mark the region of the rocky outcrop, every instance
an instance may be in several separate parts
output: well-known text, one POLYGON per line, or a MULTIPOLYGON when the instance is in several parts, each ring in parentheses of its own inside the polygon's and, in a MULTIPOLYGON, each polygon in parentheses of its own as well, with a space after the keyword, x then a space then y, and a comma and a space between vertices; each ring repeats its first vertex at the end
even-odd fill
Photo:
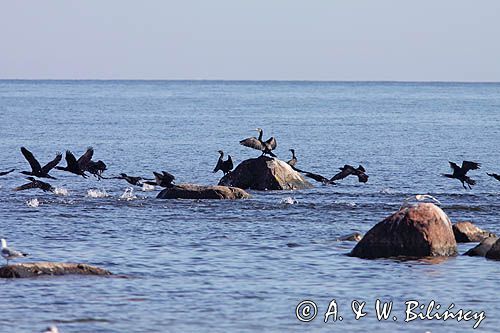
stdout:
POLYGON ((260 157, 243 161, 231 172, 226 175, 220 180, 219 185, 232 186, 238 187, 243 189, 262 190, 294 190, 312 188, 313 186, 298 172, 292 169, 292 167, 283 161, 265 156, 260 157))
POLYGON ((486 258, 491 259, 500 260, 500 239, 497 239, 493 244, 485 256, 486 258))
POLYGON ((476 242, 480 242, 486 238, 497 236, 494 234, 483 230, 474 225, 473 223, 467 221, 465 222, 458 222, 453 225, 453 232, 457 243, 476 242))
POLYGON ((433 256, 451 256, 457 254, 457 245, 453 234, 451 222, 446 214, 438 207, 431 203, 422 203, 407 207, 403 207, 397 212, 388 217, 368 231, 352 251, 350 255, 363 258, 378 258, 400 256, 420 257, 433 256))
POLYGON ((204 186, 192 184, 181 184, 162 190, 157 196, 158 199, 243 199, 251 197, 248 193, 240 188, 224 186, 204 186))
POLYGON ((85 264, 73 263, 36 262, 34 263, 21 263, 0 267, 0 278, 26 278, 51 275, 49 276, 74 275, 92 275, 105 276, 113 274, 106 270, 85 264))
POLYGON ((473 248, 464 253, 464 255, 471 256, 480 256, 485 257, 488 252, 492 247, 494 243, 498 240, 498 237, 489 237, 484 239, 483 239, 480 244, 479 244, 473 248))

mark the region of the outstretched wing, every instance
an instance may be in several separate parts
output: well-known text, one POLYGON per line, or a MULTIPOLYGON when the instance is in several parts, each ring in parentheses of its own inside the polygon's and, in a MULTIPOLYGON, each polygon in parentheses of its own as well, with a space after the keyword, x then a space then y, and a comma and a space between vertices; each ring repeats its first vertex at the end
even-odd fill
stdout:
POLYGON ((331 181, 339 180, 343 179, 352 174, 355 170, 352 166, 348 165, 344 165, 340 172, 333 176, 330 180, 331 181))
POLYGON ((493 173, 489 174, 491 173, 488 173, 486 174, 494 178, 495 178, 495 179, 500 181, 500 175, 493 173))
POLYGON ((62 154, 58 152, 53 160, 49 162, 41 169, 43 173, 47 173, 54 168, 54 167, 58 165, 62 158, 62 154))
POLYGON ((277 145, 277 143, 274 137, 269 138, 266 142, 268 144, 269 144, 272 150, 276 149, 277 145))
POLYGON ((164 180, 169 182, 170 183, 175 180, 175 176, 169 173, 170 172, 162 171, 163 177, 164 180))
POLYGON ((456 163, 452 162, 449 161, 450 166, 454 173, 456 172, 460 172, 461 169, 456 163))
POLYGON ((19 186, 15 188, 14 187, 14 191, 20 191, 29 189, 36 188, 38 187, 36 183, 34 182, 29 182, 29 183, 19 186))
POLYGON ((462 168, 466 174, 469 170, 475 170, 480 168, 480 163, 473 162, 469 161, 463 161, 462 164, 462 168))
POLYGON ((366 172, 366 171, 362 165, 359 165, 357 169, 359 171, 366 172))
POLYGON ((94 151, 92 147, 88 147, 86 151, 77 161, 79 167, 83 170, 85 170, 88 164, 91 160, 93 156, 94 151))
POLYGON ((71 151, 67 150, 66 152, 65 159, 67 163, 67 167, 70 168, 74 167, 78 167, 78 163, 75 157, 71 151))
POLYGON ((252 148, 258 150, 264 150, 264 146, 263 145, 258 139, 254 137, 251 137, 240 141, 240 144, 244 146, 252 148))
POLYGON ((228 168, 229 171, 233 169, 234 165, 233 164, 232 158, 229 154, 228 156, 228 160, 226 161, 228 168))
POLYGON ((35 158, 31 152, 24 147, 21 147, 21 151, 25 158, 29 163, 32 169, 33 174, 34 173, 38 173, 41 171, 41 167, 39 163, 35 158))
POLYGON ((213 171, 213 173, 215 173, 220 170, 221 170, 221 169, 223 162, 222 158, 220 156, 218 160, 218 161, 213 171))
POLYGON ((12 169, 4 172, 0 172, 0 176, 3 176, 8 174, 14 171, 16 169, 12 169))
POLYGON ((305 176, 313 179, 319 182, 326 183, 327 183, 331 181, 321 175, 308 172, 304 172, 304 174, 305 176))

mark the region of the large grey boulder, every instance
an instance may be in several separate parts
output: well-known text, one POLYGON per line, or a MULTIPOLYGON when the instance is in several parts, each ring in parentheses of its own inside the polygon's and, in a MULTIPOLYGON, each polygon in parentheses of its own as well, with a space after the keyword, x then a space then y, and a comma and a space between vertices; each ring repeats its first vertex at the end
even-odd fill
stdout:
POLYGON ((93 275, 104 276, 111 275, 112 273, 104 269, 92 266, 86 264, 74 263, 39 262, 35 262, 33 263, 21 263, 0 267, 0 278, 26 278, 50 275, 54 276, 67 275, 93 275))
POLYGON ((453 225, 453 231, 457 243, 474 242, 481 242, 483 239, 496 236, 496 235, 487 231, 481 229, 472 223, 467 221, 462 222, 458 222, 453 225))
POLYGON ((157 196, 158 199, 243 199, 251 197, 248 193, 240 188, 224 186, 206 186, 191 184, 181 184, 162 190, 157 196))
POLYGON ((500 239, 497 239, 493 244, 485 256, 486 258, 491 259, 500 260, 500 239))
POLYGON ((397 212, 388 217, 370 229, 354 248, 350 255, 363 258, 377 258, 401 256, 419 257, 434 256, 451 256, 457 254, 457 247, 450 220, 446 214, 438 207, 431 203, 419 203, 419 204, 407 207, 403 207, 397 212))
POLYGON ((219 185, 232 186, 244 189, 261 190, 294 190, 312 188, 313 186, 298 172, 292 169, 292 167, 285 162, 278 159, 265 156, 246 160, 242 162, 231 172, 226 175, 219 181, 219 185))

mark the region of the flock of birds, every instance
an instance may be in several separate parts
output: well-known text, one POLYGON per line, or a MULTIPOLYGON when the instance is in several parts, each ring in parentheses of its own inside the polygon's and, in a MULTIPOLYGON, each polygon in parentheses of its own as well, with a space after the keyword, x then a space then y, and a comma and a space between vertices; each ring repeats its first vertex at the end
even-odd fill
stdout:
MULTIPOLYGON (((123 179, 132 185, 139 186, 149 185, 169 188, 174 186, 175 177, 167 171, 153 172, 154 178, 150 179, 136 176, 130 176, 122 172, 118 176, 106 178, 103 173, 108 167, 102 160, 93 161, 94 148, 90 147, 77 159, 69 149, 65 154, 66 166, 58 166, 62 159, 62 153, 57 153, 54 159, 42 166, 32 153, 26 147, 21 147, 21 153, 31 166, 31 171, 21 171, 21 174, 27 175, 29 182, 13 189, 17 191, 37 188, 42 190, 54 192, 55 188, 49 183, 36 179, 40 178, 57 179, 48 173, 54 169, 64 171, 87 178, 89 173, 99 179, 123 179)), ((311 172, 302 170, 296 167, 298 161, 294 149, 290 149, 293 157, 287 162, 293 170, 301 173, 305 176, 322 183, 334 185, 336 181, 343 179, 351 175, 357 176, 359 182, 366 183, 369 177, 361 164, 356 168, 347 164, 339 168, 340 172, 330 178, 311 172)), ((250 137, 240 141, 241 145, 260 151, 265 155, 277 157, 273 152, 277 146, 276 138, 272 137, 265 141, 263 139, 263 132, 262 128, 257 128, 258 137, 250 137)), ((470 190, 476 182, 466 174, 471 170, 476 170, 480 168, 479 162, 463 161, 461 167, 453 162, 449 162, 454 173, 442 175, 446 177, 458 179, 466 190, 466 183, 470 190)), ((224 161, 224 152, 219 150, 219 158, 213 172, 222 171, 225 176, 232 171, 234 167, 231 155, 224 161)), ((493 173, 486 173, 490 176, 500 181, 500 175, 493 173)), ((0 172, 0 176, 6 175, 16 170, 11 169, 7 171, 0 172)))

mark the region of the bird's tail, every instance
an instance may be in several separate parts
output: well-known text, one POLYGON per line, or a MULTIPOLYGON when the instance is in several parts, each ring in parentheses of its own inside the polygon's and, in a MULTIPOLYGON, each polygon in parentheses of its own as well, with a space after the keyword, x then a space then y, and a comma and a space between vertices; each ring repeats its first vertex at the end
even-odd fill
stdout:
POLYGON ((454 178, 452 174, 440 174, 444 177, 451 178, 454 178))
POLYGON ((465 180, 466 183, 470 185, 471 185, 471 186, 476 184, 476 181, 468 177, 466 177, 465 180))

